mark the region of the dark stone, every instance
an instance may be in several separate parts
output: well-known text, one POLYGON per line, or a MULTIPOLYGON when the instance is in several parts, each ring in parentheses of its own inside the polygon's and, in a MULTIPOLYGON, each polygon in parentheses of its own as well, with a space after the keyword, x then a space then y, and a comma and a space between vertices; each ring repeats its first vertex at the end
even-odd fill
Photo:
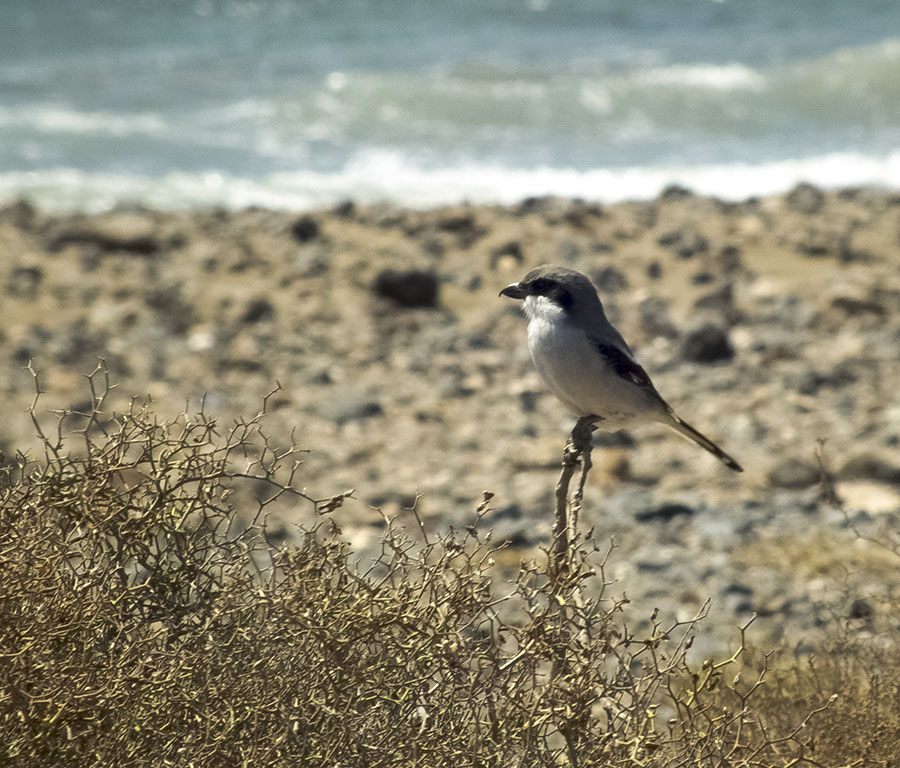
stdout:
POLYGON ((591 272, 590 276, 596 287, 603 293, 617 293, 628 288, 628 281, 624 274, 619 270, 612 266, 602 267, 591 272))
POLYGON ((34 206, 26 200, 21 198, 3 206, 0 210, 0 217, 10 220, 17 228, 24 230, 30 229, 34 224, 37 212, 34 206))
POLYGON ((810 215, 820 212, 824 204, 825 196, 823 192, 809 183, 801 182, 794 187, 787 195, 786 200, 789 207, 797 212, 810 215))
POLYGON ((662 276, 662 267, 658 261, 653 261, 647 265, 647 276, 651 279, 660 279, 662 276))
POLYGON ((685 226, 677 230, 666 233, 659 237, 657 241, 659 245, 673 249, 677 257, 681 259, 689 259, 699 254, 707 252, 708 246, 708 241, 701 233, 691 226, 685 226))
POLYGON ((734 304, 733 295, 733 285, 730 283, 726 283, 719 288, 701 297, 695 302, 694 307, 699 310, 712 310, 726 313, 733 309, 734 304))
POLYGON ((348 395, 342 396, 338 395, 333 397, 327 410, 327 415, 339 425, 354 421, 360 421, 370 418, 382 416, 384 412, 380 403, 374 400, 348 395))
POLYGON ((521 244, 517 241, 511 241, 492 250, 490 257, 490 265, 492 269, 496 269, 497 265, 501 259, 508 257, 513 259, 518 263, 522 263, 524 259, 521 244))
POLYGON ((596 219, 603 218, 605 214, 602 207, 597 204, 588 203, 580 198, 570 201, 563 215, 563 220, 574 227, 585 227, 588 223, 588 219, 596 219))
POLYGON ((873 609, 870 603, 866 600, 862 598, 856 598, 851 604, 849 611, 849 617, 852 619, 863 619, 870 618, 873 614, 873 609))
POLYGON ((43 271, 40 267, 34 266, 27 267, 17 267, 13 269, 7 288, 9 294, 18 298, 30 300, 36 298, 43 279, 43 271))
POLYGON ((172 334, 185 334, 194 322, 194 307, 184 299, 179 284, 172 284, 157 287, 147 291, 144 296, 144 301, 147 307, 155 311, 162 323, 172 334))
POLYGON ((69 245, 83 245, 94 246, 105 252, 122 251, 142 255, 150 255, 158 252, 162 246, 157 237, 148 231, 148 223, 145 219, 128 216, 123 216, 110 219, 96 219, 84 225, 65 226, 56 231, 47 244, 47 251, 56 252, 69 245))
POLYGON ((886 309, 879 303, 873 300, 867 299, 862 299, 846 296, 840 296, 833 299, 831 306, 845 313, 849 316, 858 316, 866 314, 875 315, 881 317, 885 316, 887 313, 886 309))
POLYGON ((356 204, 351 200, 346 200, 335 206, 332 210, 332 215, 337 218, 346 219, 352 219, 356 213, 356 204))
POLYGON ((810 462, 796 458, 787 458, 779 463, 768 472, 768 481, 771 486, 784 489, 797 490, 805 489, 815 485, 820 481, 821 471, 810 462))
POLYGON ((28 329, 26 336, 23 340, 22 344, 13 351, 12 358, 15 363, 20 366, 24 366, 42 352, 53 339, 53 335, 51 331, 41 325, 33 324, 28 329))
POLYGON ((380 296, 394 300, 399 305, 410 308, 419 307, 431 308, 437 306, 439 283, 437 274, 432 270, 407 270, 401 271, 388 269, 379 273, 375 279, 374 292, 380 296))
POLYGON ((63 330, 52 338, 51 344, 53 357, 59 363, 63 365, 73 365, 91 362, 96 362, 96 358, 105 357, 107 334, 99 330, 91 331, 84 321, 79 321, 63 330))
POLYGON ((248 303, 240 319, 244 323, 254 323, 271 320, 275 315, 275 308, 273 304, 266 299, 254 299, 248 303))
POLYGON ((714 324, 707 324, 688 333, 684 340, 682 347, 683 358, 690 362, 707 364, 712 363, 730 361, 734 356, 734 351, 726 330, 714 324))
POLYGON ((734 245, 727 245, 722 247, 718 254, 718 262, 720 267, 723 272, 728 273, 734 272, 743 268, 740 248, 734 245))
POLYGON ((703 271, 693 274, 691 280, 694 285, 706 285, 712 282, 716 278, 713 274, 707 271, 703 271))
POLYGON ((444 231, 458 233, 470 233, 475 231, 476 227, 476 221, 474 216, 470 214, 447 216, 440 219, 437 223, 438 228, 444 231))
POLYGON ((687 199, 694 196, 694 192, 688 188, 677 184, 672 184, 665 187, 659 194, 658 198, 662 201, 671 201, 687 199))
POLYGON ((421 243, 422 250, 427 254, 436 258, 440 258, 444 256, 446 250, 444 242, 437 236, 426 236, 422 238, 421 243))
POLYGON ((523 199, 515 210, 515 214, 519 216, 523 216, 535 213, 544 213, 555 199, 549 196, 533 196, 523 199))
POLYGON ((681 516, 689 517, 694 515, 696 511, 687 505, 671 502, 659 506, 637 512, 634 518, 639 522, 668 522, 676 517, 681 516))
POLYGON ((680 334, 669 317, 667 301, 661 297, 651 296, 640 302, 638 309, 642 331, 650 338, 662 337, 672 339, 676 338, 680 334))
POLYGON ((900 485, 900 467, 889 463, 877 456, 870 454, 861 454, 850 459, 839 472, 839 476, 843 479, 867 479, 890 484, 900 485))
POLYGON ((302 243, 310 242, 319 236, 320 228, 316 220, 311 215, 304 215, 297 219, 291 226, 291 233, 295 240, 302 243))
POLYGON ((526 390, 521 392, 519 396, 521 409, 523 413, 532 413, 536 411, 538 399, 541 393, 535 390, 526 390))
POLYGON ((636 442, 629 432, 623 430, 619 430, 614 432, 595 432, 593 438, 593 444, 596 447, 609 448, 632 448, 636 446, 636 442))

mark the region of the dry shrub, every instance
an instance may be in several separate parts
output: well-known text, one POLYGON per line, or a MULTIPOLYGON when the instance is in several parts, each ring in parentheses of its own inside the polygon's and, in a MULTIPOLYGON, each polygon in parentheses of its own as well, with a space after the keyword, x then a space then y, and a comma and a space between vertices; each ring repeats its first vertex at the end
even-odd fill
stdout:
POLYGON ((900 571, 900 529, 897 515, 887 515, 873 522, 874 530, 862 530, 845 507, 825 460, 824 441, 820 441, 817 456, 822 477, 821 492, 823 501, 843 512, 847 525, 859 539, 874 547, 869 551, 870 578, 881 579, 882 599, 873 607, 845 585, 846 603, 862 604, 857 616, 834 617, 823 640, 814 653, 799 656, 783 650, 774 659, 768 683, 759 693, 755 704, 768 723, 788 723, 809 710, 812 701, 830 703, 803 731, 808 753, 823 765, 859 768, 891 768, 900 765, 900 607, 897 575, 900 571))
POLYGON ((512 584, 491 583, 492 545, 473 528, 429 540, 423 528, 414 541, 388 524, 379 558, 362 568, 351 564, 350 551, 327 515, 342 499, 316 501, 293 488, 297 448, 275 448, 263 429, 264 413, 223 431, 203 412, 160 423, 148 408, 136 405, 115 418, 103 414, 108 387, 101 370, 91 377, 93 410, 85 415, 61 414, 56 434, 41 434, 46 455, 8 464, 0 498, 0 741, 6 759, 24 766, 414 766, 757 766, 806 764, 808 707, 765 722, 752 709, 764 677, 736 678, 738 656, 693 667, 685 658, 699 619, 665 628, 654 618, 648 633, 634 634, 625 602, 608 597, 602 556, 583 542, 573 543, 572 569, 553 578, 536 565, 524 566, 512 584), (290 496, 323 515, 290 546, 270 546, 264 538, 264 519, 273 500, 290 496), (249 483, 259 500, 250 511, 234 508, 249 483), (66 439, 77 441, 78 455, 66 452, 66 439), (590 599, 573 601, 577 588, 590 599))
POLYGON ((803 737, 807 745, 807 754, 821 765, 861 768, 890 768, 900 761, 900 664, 895 645, 890 649, 880 648, 870 642, 848 641, 835 644, 813 655, 800 659, 789 656, 783 659, 769 675, 769 683, 760 692, 755 704, 769 722, 789 722, 808 710, 811 702, 829 702, 829 706, 805 728, 803 737))

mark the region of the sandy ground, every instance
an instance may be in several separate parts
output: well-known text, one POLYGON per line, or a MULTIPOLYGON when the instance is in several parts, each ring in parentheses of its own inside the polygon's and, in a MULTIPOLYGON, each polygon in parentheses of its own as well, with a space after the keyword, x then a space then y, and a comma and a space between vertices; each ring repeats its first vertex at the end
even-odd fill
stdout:
POLYGON ((338 514, 346 536, 362 551, 378 536, 384 513, 407 519, 414 500, 427 525, 436 531, 469 523, 485 489, 497 494, 483 525, 510 542, 504 564, 532 556, 549 538, 559 455, 573 421, 531 370, 520 305, 496 294, 538 263, 563 263, 592 275, 609 312, 662 393, 681 415, 732 453, 746 469, 740 476, 661 426, 598 437, 583 518, 601 540, 616 539, 610 572, 639 607, 658 605, 685 617, 711 596, 718 625, 728 629, 757 611, 761 636, 800 641, 837 617, 873 626, 900 583, 898 561, 880 547, 856 538, 847 521, 869 532, 897 523, 900 508, 900 194, 864 189, 827 193, 802 185, 789 194, 731 205, 672 188, 655 201, 602 206, 560 199, 532 199, 513 207, 456 207, 425 211, 351 205, 306 215, 257 210, 168 213, 125 207, 97 216, 50 216, 17 202, 0 209, 0 285, 3 289, 0 384, 7 405, 0 446, 6 454, 35 444, 26 409, 34 394, 28 359, 41 374, 44 408, 81 407, 88 396, 83 375, 105 358, 123 403, 130 395, 151 395, 162 417, 205 399, 207 410, 226 421, 255 413, 263 396, 279 381, 270 423, 309 449, 301 480, 319 498, 354 487, 357 493, 338 514), (815 451, 821 438, 845 504, 845 514, 820 501, 815 451))

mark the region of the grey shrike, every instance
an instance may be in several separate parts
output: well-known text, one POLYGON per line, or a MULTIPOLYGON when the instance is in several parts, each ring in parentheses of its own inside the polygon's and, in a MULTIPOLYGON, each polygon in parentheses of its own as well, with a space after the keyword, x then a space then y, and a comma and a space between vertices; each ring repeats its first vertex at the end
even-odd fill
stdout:
POLYGON ((714 455, 733 471, 742 472, 741 466, 713 442, 677 416, 658 393, 645 370, 640 366, 623 338, 607 318, 595 287, 587 276, 575 270, 561 266, 545 265, 532 270, 522 280, 503 289, 499 294, 524 301, 524 310, 529 320, 527 332, 528 345, 536 370, 554 394, 571 410, 580 417, 594 416, 606 428, 613 430, 640 423, 657 422, 667 425, 714 455))

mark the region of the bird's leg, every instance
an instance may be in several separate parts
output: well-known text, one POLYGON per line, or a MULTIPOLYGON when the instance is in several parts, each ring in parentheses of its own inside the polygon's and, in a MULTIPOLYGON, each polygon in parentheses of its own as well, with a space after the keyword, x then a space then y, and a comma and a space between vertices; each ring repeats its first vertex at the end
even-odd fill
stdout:
POLYGON ((592 434, 597 429, 596 422, 598 417, 589 416, 580 418, 574 428, 571 436, 573 448, 581 459, 582 466, 579 480, 571 500, 569 518, 570 539, 574 540, 579 515, 582 505, 584 488, 588 473, 592 466, 591 456, 592 448, 592 434))
POLYGON ((556 513, 553 531, 553 558, 555 567, 559 573, 567 566, 570 550, 570 543, 575 541, 577 517, 580 508, 586 476, 591 464, 590 455, 592 444, 592 434, 595 429, 596 416, 586 416, 580 418, 571 432, 563 454, 561 474, 556 489, 556 513), (580 457, 582 461, 582 470, 575 496, 570 505, 568 497, 570 482, 580 457))

